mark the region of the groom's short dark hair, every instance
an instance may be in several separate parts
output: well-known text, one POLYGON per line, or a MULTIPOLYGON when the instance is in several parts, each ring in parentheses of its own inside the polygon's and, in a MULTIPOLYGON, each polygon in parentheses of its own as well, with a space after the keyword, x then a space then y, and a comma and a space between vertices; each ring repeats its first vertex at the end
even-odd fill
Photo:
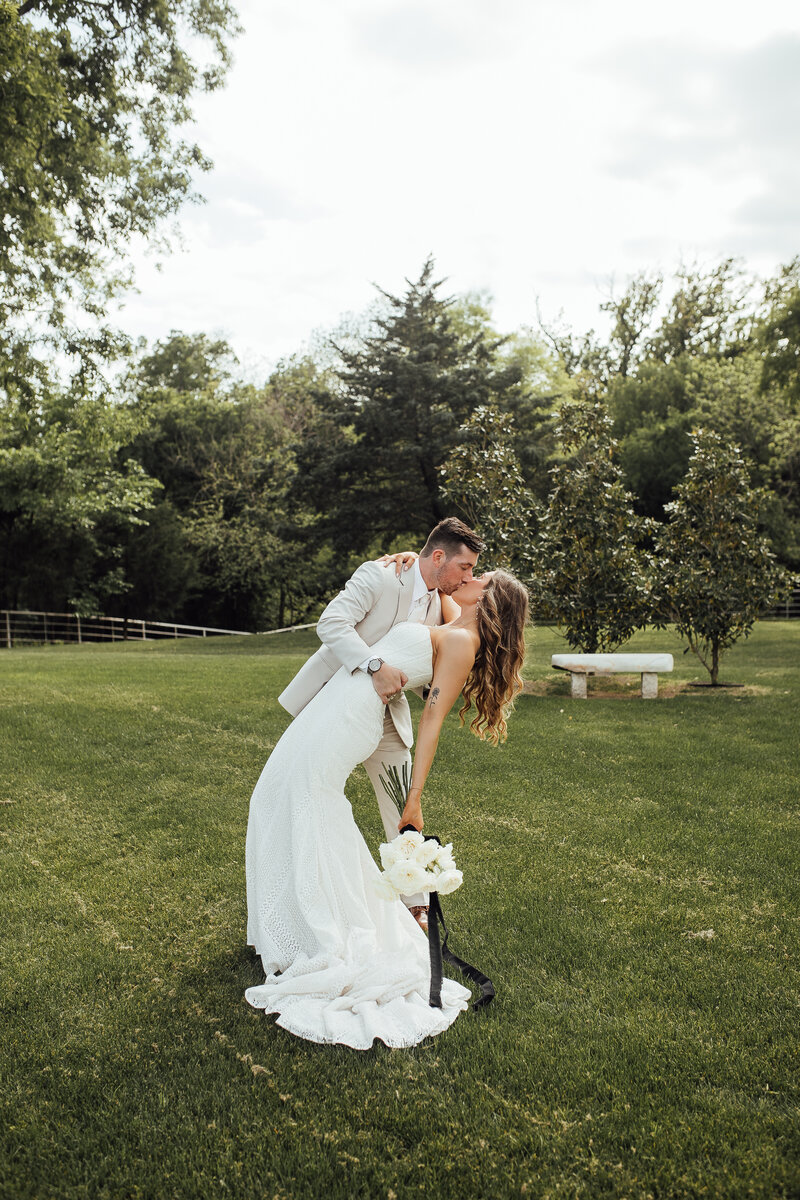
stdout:
POLYGON ((474 531, 458 518, 448 517, 439 522, 429 535, 419 557, 428 557, 437 549, 442 549, 448 558, 457 552, 462 545, 479 555, 486 548, 486 544, 474 531))

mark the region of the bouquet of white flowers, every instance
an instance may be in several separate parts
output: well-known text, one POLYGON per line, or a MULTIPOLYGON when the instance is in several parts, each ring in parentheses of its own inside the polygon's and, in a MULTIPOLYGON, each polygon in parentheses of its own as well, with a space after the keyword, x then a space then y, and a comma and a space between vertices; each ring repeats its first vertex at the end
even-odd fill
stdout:
POLYGON ((395 900, 400 896, 423 892, 438 892, 443 895, 454 892, 463 882, 462 872, 458 870, 453 856, 451 843, 443 846, 433 838, 425 839, 421 832, 409 829, 391 841, 380 846, 380 856, 383 870, 375 885, 380 895, 387 900, 395 900))
MULTIPOLYGON (((462 872, 457 869, 450 843, 442 846, 436 836, 425 836, 409 824, 391 842, 380 845, 380 855, 383 871, 375 880, 376 889, 386 901, 396 901, 399 897, 420 892, 429 893, 429 945, 431 976, 429 1005, 441 1009, 442 967, 443 960, 458 968, 465 977, 480 988, 480 997, 473 1002, 472 1008, 477 1009, 491 1002, 496 992, 490 978, 448 949, 449 932, 444 920, 438 896, 454 892, 463 882, 462 872), (440 942, 440 928, 445 938, 440 942)), ((401 816, 409 789, 409 770, 405 764, 401 777, 396 766, 386 768, 380 780, 401 816)))
MULTIPOLYGON (((457 869, 452 850, 452 842, 442 847, 437 838, 425 838, 421 832, 409 828, 388 843, 382 844, 379 850, 383 871, 376 883, 377 892, 388 901, 419 892, 449 894, 462 885, 464 875, 457 869)), ((396 766, 386 767, 381 777, 382 784, 401 816, 409 788, 409 766, 403 764, 402 777, 396 766)))

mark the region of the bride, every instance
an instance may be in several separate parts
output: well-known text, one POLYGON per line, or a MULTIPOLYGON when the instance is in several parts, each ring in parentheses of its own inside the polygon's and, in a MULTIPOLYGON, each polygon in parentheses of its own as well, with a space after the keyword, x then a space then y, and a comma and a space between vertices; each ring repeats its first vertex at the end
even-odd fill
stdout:
MULTIPOLYGON (((447 1028, 468 1005, 470 992, 452 980, 444 979, 441 1009, 429 1007, 430 968, 427 938, 402 902, 383 901, 374 888, 380 872, 357 827, 343 789, 350 772, 375 749, 383 733, 384 707, 368 675, 342 668, 298 715, 280 739, 265 766, 252 795, 246 845, 248 941, 260 956, 266 977, 262 984, 248 988, 244 996, 252 1006, 277 1015, 277 1023, 296 1035, 320 1043, 341 1043, 356 1049, 368 1049, 377 1037, 390 1047, 408 1047, 447 1028)), ((408 675, 408 688, 431 684, 420 722, 410 788, 400 823, 423 827, 422 792, 433 762, 444 717, 463 691, 461 718, 475 706, 469 729, 494 745, 506 737, 506 714, 520 688, 528 598, 522 583, 500 569, 462 585, 454 595, 461 615, 444 626, 398 623, 371 649, 408 675)))

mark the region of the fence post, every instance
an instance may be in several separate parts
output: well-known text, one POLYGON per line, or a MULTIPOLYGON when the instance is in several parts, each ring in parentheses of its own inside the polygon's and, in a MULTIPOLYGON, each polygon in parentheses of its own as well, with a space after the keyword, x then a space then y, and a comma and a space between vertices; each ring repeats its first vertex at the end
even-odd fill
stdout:
POLYGON ((7 648, 10 649, 12 648, 11 630, 10 621, 10 613, 6 610, 6 632, 7 648))
POLYGON ((146 640, 145 622, 142 618, 141 623, 141 636, 142 640, 146 640))
POLYGON ((77 627, 77 638, 78 644, 82 644, 81 619, 80 615, 76 613, 77 627))

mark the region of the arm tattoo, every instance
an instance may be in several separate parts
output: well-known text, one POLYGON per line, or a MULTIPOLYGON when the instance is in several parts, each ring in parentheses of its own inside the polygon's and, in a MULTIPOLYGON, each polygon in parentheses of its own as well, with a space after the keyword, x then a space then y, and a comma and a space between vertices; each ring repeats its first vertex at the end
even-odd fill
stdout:
POLYGON ((437 697, 439 696, 440 690, 437 686, 431 690, 429 698, 429 706, 433 707, 436 702, 437 697))

